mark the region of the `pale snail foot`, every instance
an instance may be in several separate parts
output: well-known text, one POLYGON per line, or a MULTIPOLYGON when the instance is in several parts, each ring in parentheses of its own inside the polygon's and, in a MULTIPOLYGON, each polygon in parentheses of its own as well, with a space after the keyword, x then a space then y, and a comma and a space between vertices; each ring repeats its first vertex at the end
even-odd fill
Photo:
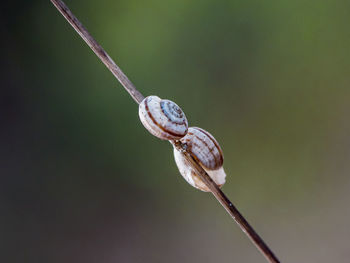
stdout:
MULTIPOLYGON (((194 171, 188 162, 184 157, 182 153, 174 147, 174 158, 180 173, 187 182, 192 186, 196 188, 205 192, 209 192, 210 190, 194 171)), ((215 170, 209 170, 203 167, 202 167, 208 174, 215 183, 220 187, 224 185, 226 176, 224 169, 221 166, 219 169, 215 170)))

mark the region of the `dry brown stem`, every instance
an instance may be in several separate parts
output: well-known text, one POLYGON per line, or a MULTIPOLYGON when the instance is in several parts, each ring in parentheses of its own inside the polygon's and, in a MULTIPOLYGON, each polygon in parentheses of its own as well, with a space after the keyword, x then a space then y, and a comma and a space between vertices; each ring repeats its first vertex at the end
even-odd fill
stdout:
MULTIPOLYGON (((189 165, 191 165, 194 170, 210 190, 215 197, 250 239, 270 263, 278 263, 279 261, 272 251, 250 225, 237 209, 205 171, 190 154, 180 142, 171 141, 175 148, 183 154, 189 165)), ((118 80, 134 100, 139 104, 144 98, 144 97, 136 88, 128 78, 110 57, 106 52, 97 42, 69 9, 62 0, 50 0, 54 5, 94 52, 112 73, 118 80)))

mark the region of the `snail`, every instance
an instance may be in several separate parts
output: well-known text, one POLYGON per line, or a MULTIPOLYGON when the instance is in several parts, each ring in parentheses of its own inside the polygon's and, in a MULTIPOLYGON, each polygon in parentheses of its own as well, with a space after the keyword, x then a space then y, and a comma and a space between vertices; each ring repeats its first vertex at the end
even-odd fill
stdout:
MULTIPOLYGON (((187 134, 179 140, 186 147, 186 151, 192 155, 193 157, 202 167, 220 188, 225 182, 226 175, 223 166, 223 153, 218 143, 210 133, 198 127, 190 127, 187 134)), ((192 167, 188 164, 183 155, 183 154, 174 147, 174 153, 175 161, 181 174, 188 183, 194 187, 206 192, 210 191, 204 183, 194 171, 192 167)))
POLYGON ((142 123, 147 130, 153 135, 163 140, 177 140, 183 137, 187 134, 188 128, 188 123, 185 114, 177 104, 169 100, 161 99, 157 96, 147 96, 139 105, 139 116, 142 123))
MULTIPOLYGON (((193 157, 202 167, 220 188, 224 183, 226 175, 223 168, 223 153, 218 143, 210 133, 198 127, 192 127, 188 128, 188 123, 185 114, 177 104, 169 100, 161 99, 157 96, 147 96, 139 105, 139 116, 142 123, 147 130, 153 135, 163 140, 178 141, 186 147, 186 151, 192 155, 193 157)), ((175 161, 179 169, 180 173, 190 185, 203 191, 209 192, 208 188, 194 171, 192 167, 188 164, 183 154, 174 147, 174 153, 175 161)))

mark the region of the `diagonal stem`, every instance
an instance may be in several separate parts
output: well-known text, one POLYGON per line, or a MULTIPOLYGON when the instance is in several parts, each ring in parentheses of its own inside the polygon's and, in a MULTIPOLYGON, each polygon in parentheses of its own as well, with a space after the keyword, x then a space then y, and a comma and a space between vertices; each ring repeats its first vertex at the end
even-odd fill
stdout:
POLYGON ((76 31, 83 39, 106 66, 118 80, 123 86, 133 99, 139 104, 145 97, 137 90, 133 84, 128 78, 116 64, 113 60, 102 47, 91 35, 87 30, 82 24, 68 8, 63 1, 59 0, 50 0, 53 4, 76 31))
POLYGON ((269 262, 278 263, 279 261, 271 250, 263 240, 256 232, 243 216, 228 198, 211 178, 206 172, 197 162, 190 153, 183 149, 187 148, 178 141, 174 142, 171 142, 175 148, 183 154, 185 158, 189 165, 193 168, 196 173, 209 189, 211 192, 220 203, 235 221, 241 229, 250 239, 258 249, 265 257, 269 262))
MULTIPOLYGON (((177 150, 181 152, 189 164, 199 176, 215 197, 240 227, 242 230, 249 238, 270 263, 278 263, 280 262, 271 250, 242 215, 205 171, 196 161, 189 152, 185 151, 183 145, 179 142, 170 141, 177 150)), ((118 80, 134 100, 139 104, 144 98, 144 97, 136 88, 128 78, 110 57, 104 49, 97 42, 69 9, 62 0, 50 0, 53 4, 70 24, 89 46, 100 59, 118 80)))

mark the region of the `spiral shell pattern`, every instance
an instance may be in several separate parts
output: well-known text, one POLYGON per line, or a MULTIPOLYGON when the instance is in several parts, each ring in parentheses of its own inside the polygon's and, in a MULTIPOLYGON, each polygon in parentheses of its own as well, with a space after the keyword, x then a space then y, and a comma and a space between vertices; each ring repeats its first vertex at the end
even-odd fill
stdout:
POLYGON ((140 103, 139 108, 139 116, 142 123, 147 130, 153 135, 163 140, 177 140, 185 136, 188 130, 188 123, 185 114, 177 104, 169 100, 163 100, 156 96, 148 96, 140 103))
MULTIPOLYGON (((194 127, 189 127, 187 135, 180 139, 180 142, 186 146, 186 151, 191 154, 214 181, 217 184, 221 187, 225 183, 225 179, 226 175, 223 168, 223 153, 218 143, 212 135, 208 132, 200 128, 194 127)), ((210 191, 207 187, 199 177, 193 170, 191 166, 187 162, 181 153, 174 147, 174 154, 175 160, 181 174, 189 184, 203 191, 210 191)))
POLYGON ((223 152, 215 138, 208 132, 200 128, 196 127, 189 127, 187 135, 180 140, 183 143, 187 145, 187 149, 200 164, 205 168, 212 170, 216 170, 223 165, 223 152))

